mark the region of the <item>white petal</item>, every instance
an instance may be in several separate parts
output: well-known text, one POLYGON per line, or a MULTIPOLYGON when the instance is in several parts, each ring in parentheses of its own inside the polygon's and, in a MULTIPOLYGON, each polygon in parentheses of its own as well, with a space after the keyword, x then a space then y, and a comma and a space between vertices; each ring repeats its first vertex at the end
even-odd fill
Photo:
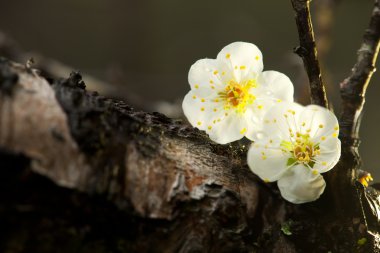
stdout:
POLYGON ((322 176, 318 173, 314 173, 308 168, 302 165, 298 165, 293 167, 282 177, 278 181, 278 186, 280 190, 282 197, 288 201, 297 204, 309 202, 314 201, 320 197, 324 190, 326 185, 325 181, 322 176))
POLYGON ((201 96, 208 96, 213 93, 215 93, 215 89, 223 89, 224 85, 220 78, 220 65, 217 60, 213 59, 202 59, 195 62, 191 67, 188 76, 188 80, 192 90, 194 91, 196 95, 201 96))
POLYGON ((183 101, 182 106, 184 113, 191 125, 198 128, 198 129, 205 130, 211 125, 213 120, 219 117, 214 111, 215 109, 219 111, 223 110, 218 108, 219 104, 213 102, 214 97, 212 96, 206 97, 204 98, 194 94, 196 93, 191 89, 185 97, 183 101))
POLYGON ((248 164, 253 173, 257 174, 261 179, 265 181, 272 182, 278 180, 286 171, 288 167, 287 165, 288 157, 284 155, 280 148, 279 141, 277 141, 272 145, 265 140, 260 141, 252 144, 248 152, 247 157, 248 164))
MULTIPOLYGON (((289 141, 291 132, 296 133, 298 129, 297 123, 299 115, 303 108, 302 106, 296 103, 284 102, 280 102, 275 105, 268 110, 264 117, 262 127, 260 134, 268 137, 277 138, 289 141)), ((254 140, 259 139, 257 136, 254 140)))
POLYGON ((283 101, 292 102, 293 102, 294 88, 292 83, 290 79, 285 75, 279 72, 275 71, 263 71, 258 77, 257 82, 259 86, 261 86, 266 89, 266 94, 274 99, 279 99, 283 101))
POLYGON ((250 76, 256 76, 263 71, 263 67, 262 54, 258 47, 253 44, 244 42, 234 42, 224 47, 218 55, 216 59, 229 68, 234 74, 235 80, 239 82, 244 79, 249 79, 250 76))
POLYGON ((328 171, 332 169, 337 163, 338 162, 341 155, 341 143, 339 139, 331 136, 320 142, 319 146, 321 154, 315 157, 316 162, 313 167, 313 169, 317 170, 319 173, 323 173, 328 171))
POLYGON ((219 118, 218 117, 215 124, 213 119, 211 130, 207 129, 207 133, 209 134, 210 139, 220 144, 224 144, 238 140, 244 137, 248 126, 244 117, 245 116, 235 114, 233 113, 229 113, 228 116, 225 116, 224 111, 219 118))
POLYGON ((264 118, 268 110, 270 110, 276 103, 272 98, 262 97, 257 99, 256 99, 253 104, 248 107, 247 106, 247 111, 245 113, 246 120, 249 127, 247 133, 246 132, 246 137, 251 140, 255 140, 260 134, 264 126, 263 125, 264 118))
POLYGON ((299 124, 305 123, 306 124, 305 128, 310 129, 310 135, 312 139, 318 139, 323 136, 329 136, 334 134, 334 136, 338 136, 338 121, 336 117, 332 112, 325 108, 317 105, 307 105, 299 117, 299 124))

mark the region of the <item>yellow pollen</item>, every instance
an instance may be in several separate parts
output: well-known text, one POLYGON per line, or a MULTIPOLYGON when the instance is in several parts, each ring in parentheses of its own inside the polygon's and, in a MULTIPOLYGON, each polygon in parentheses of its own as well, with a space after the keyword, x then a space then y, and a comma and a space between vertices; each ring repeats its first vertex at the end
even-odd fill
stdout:
POLYGON ((363 176, 360 177, 358 181, 365 187, 368 187, 368 183, 369 181, 373 181, 373 179, 371 175, 371 174, 366 172, 363 176))
POLYGON ((240 132, 240 134, 245 134, 247 131, 246 127, 245 129, 244 127, 240 132))
POLYGON ((273 140, 271 139, 270 138, 269 143, 273 143, 273 140))
POLYGON ((257 56, 256 55, 255 60, 259 60, 259 58, 261 57, 257 56))
POLYGON ((217 112, 217 109, 215 108, 212 110, 215 112, 217 112))
POLYGON ((194 86, 197 90, 199 87, 199 85, 197 84, 194 86))
POLYGON ((258 109, 262 109, 264 107, 262 105, 258 105, 257 107, 258 109))
POLYGON ((303 128, 306 124, 304 121, 302 124, 303 128))
POLYGON ((326 162, 322 162, 322 165, 325 166, 328 164, 326 162))
POLYGON ((278 121, 275 119, 273 119, 273 122, 276 123, 278 121))
POLYGON ((333 137, 337 137, 337 133, 333 133, 332 135, 333 137))
POLYGON ((208 126, 208 130, 211 130, 212 128, 212 126, 208 126))
POLYGON ((196 96, 194 95, 191 97, 194 99, 196 99, 196 96))
POLYGON ((238 66, 235 66, 234 69, 238 69, 238 66))
POLYGON ((322 141, 326 140, 326 138, 327 137, 323 136, 321 138, 322 141))
POLYGON ((202 97, 201 102, 205 102, 205 99, 203 98, 202 97))
POLYGON ((225 75, 225 71, 224 72, 223 70, 222 75, 225 75))
POLYGON ((262 160, 266 160, 267 158, 264 154, 262 157, 262 160))
POLYGON ((213 124, 216 124, 216 120, 213 120, 213 124))
POLYGON ((244 66, 240 66, 240 70, 242 70, 246 69, 246 66, 242 65, 244 66))
POLYGON ((338 131, 339 129, 339 127, 337 126, 333 128, 335 129, 333 130, 338 131))
POLYGON ((212 84, 214 83, 213 80, 210 80, 209 83, 212 84))
POLYGON ((319 128, 323 128, 324 127, 322 123, 321 125, 320 123, 319 128))
POLYGON ((215 99, 214 102, 219 102, 219 99, 215 99))
POLYGON ((227 60, 228 59, 229 59, 231 55, 228 53, 226 55, 227 60))
POLYGON ((198 125, 200 126, 202 123, 203 122, 198 121, 197 124, 198 125))
POLYGON ((283 101, 281 99, 277 99, 277 100, 275 101, 279 103, 283 101))
POLYGON ((215 89, 215 86, 211 86, 212 89, 215 89))
POLYGON ((225 116, 228 116, 228 113, 226 111, 225 116))
POLYGON ((317 175, 318 173, 318 171, 314 169, 313 171, 312 169, 312 173, 313 175, 317 175))
POLYGON ((267 178, 263 180, 265 183, 269 183, 270 182, 269 179, 267 179, 267 178))
POLYGON ((213 73, 215 75, 217 75, 219 73, 216 69, 213 73))
POLYGON ((205 108, 203 107, 202 106, 201 111, 205 111, 205 108))
MULTIPOLYGON (((288 161, 290 164, 299 163, 307 164, 308 166, 313 167, 315 162, 314 161, 314 157, 320 154, 320 149, 318 143, 314 144, 310 139, 309 134, 302 134, 297 131, 297 137, 295 141, 282 141, 280 145, 282 149, 282 151, 291 154, 292 158, 288 161)), ((295 135, 289 129, 290 135, 292 138, 295 135)))
POLYGON ((256 82, 253 78, 249 80, 243 81, 239 83, 234 80, 230 80, 225 87, 224 91, 218 93, 220 99, 225 100, 224 110, 234 109, 238 113, 245 113, 247 106, 251 105, 255 101, 256 97, 250 93, 251 88, 256 88, 256 82))
POLYGON ((219 118, 218 117, 217 122, 220 122, 222 120, 219 118))

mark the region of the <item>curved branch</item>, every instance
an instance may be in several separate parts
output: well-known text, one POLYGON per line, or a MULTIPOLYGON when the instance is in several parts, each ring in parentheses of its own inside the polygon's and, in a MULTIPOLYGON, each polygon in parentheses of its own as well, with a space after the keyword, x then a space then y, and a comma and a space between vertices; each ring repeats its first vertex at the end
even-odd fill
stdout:
POLYGON ((310 0, 291 0, 292 4, 295 14, 295 18, 297 26, 299 36, 300 46, 294 49, 295 53, 299 55, 303 60, 305 69, 306 69, 309 80, 310 86, 310 90, 311 102, 313 103, 328 108, 328 102, 325 89, 323 82, 320 68, 317 55, 317 51, 311 19, 310 12, 310 0))
POLYGON ((359 50, 356 64, 353 67, 351 75, 342 82, 340 86, 342 101, 342 113, 340 119, 341 130, 340 133, 343 140, 347 140, 352 143, 358 138, 362 110, 365 102, 365 93, 372 75, 375 71, 375 64, 377 59, 380 43, 379 44, 380 34, 380 7, 379 0, 375 0, 375 4, 370 21, 369 27, 366 30, 363 37, 363 41, 359 50))

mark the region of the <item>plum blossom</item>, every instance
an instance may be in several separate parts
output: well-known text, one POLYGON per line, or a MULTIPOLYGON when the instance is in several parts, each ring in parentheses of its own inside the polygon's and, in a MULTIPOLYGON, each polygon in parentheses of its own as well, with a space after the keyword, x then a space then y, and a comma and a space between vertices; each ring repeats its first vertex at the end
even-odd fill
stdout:
POLYGON ((341 152, 341 144, 338 138, 339 130, 338 122, 336 116, 330 111, 325 108, 316 105, 302 106, 296 103, 287 103, 283 102, 272 107, 266 114, 263 119, 263 126, 261 131, 256 135, 248 153, 248 164, 251 170, 266 182, 272 182, 277 181, 278 186, 282 196, 290 202, 298 204, 313 201, 319 198, 323 192, 326 184, 321 173, 325 173, 333 168, 339 160, 341 152))
POLYGON ((261 128, 262 119, 266 111, 271 108, 274 104, 284 101, 292 102, 294 90, 292 83, 286 75, 276 71, 263 71, 262 53, 254 44, 242 42, 235 42, 228 45, 221 50, 216 59, 203 59, 199 60, 192 65, 188 75, 188 79, 191 89, 184 98, 182 106, 185 115, 191 124, 195 127, 201 130, 205 130, 211 140, 221 144, 224 144, 241 139, 245 136, 250 139, 253 139, 256 131, 261 128))

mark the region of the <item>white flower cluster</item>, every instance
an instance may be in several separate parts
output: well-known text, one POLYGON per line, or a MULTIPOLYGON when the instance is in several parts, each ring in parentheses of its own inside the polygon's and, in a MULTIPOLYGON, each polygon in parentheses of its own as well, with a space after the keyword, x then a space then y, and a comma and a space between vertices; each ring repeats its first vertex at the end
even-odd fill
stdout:
POLYGON ((293 102, 294 87, 287 75, 274 71, 263 71, 262 53, 254 44, 242 42, 235 42, 223 48, 216 59, 202 59, 193 64, 189 72, 190 92, 186 95, 182 104, 185 116, 194 127, 207 132, 211 140, 221 144, 225 144, 246 137, 253 141, 248 153, 248 164, 251 170, 266 182, 277 181, 281 194, 285 199, 293 203, 303 203, 317 200, 325 188, 325 182, 321 174, 333 168, 340 158, 340 142, 338 138, 339 128, 337 119, 333 113, 323 107, 311 105, 305 107, 293 102))

